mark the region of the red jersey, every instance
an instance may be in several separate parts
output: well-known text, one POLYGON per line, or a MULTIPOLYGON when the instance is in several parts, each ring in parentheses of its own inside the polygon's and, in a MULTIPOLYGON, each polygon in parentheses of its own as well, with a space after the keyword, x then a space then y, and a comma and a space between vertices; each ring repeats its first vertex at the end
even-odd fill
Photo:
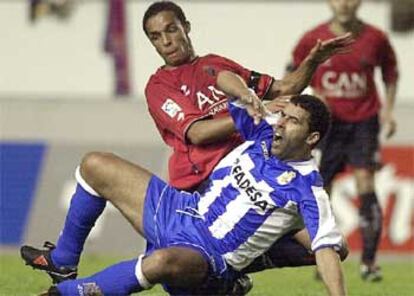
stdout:
MULTIPOLYGON (((380 102, 374 80, 374 71, 377 66, 381 67, 383 81, 387 84, 395 82, 398 77, 398 73, 396 59, 394 51, 385 33, 374 27, 364 23, 361 32, 355 37, 355 41, 351 46, 351 52, 334 56, 318 67, 312 79, 311 84, 316 94, 326 99, 331 109, 332 114, 334 118, 349 122, 357 122, 368 118, 378 113, 380 108, 380 102)), ((293 61, 295 68, 299 65, 319 39, 324 40, 331 38, 336 37, 329 27, 329 23, 325 23, 308 32, 303 36, 293 51, 293 61)))
POLYGON ((174 149, 169 160, 169 178, 170 184, 179 189, 189 189, 198 185, 205 180, 218 162, 235 147, 242 142, 238 134, 234 134, 224 141, 206 145, 193 145, 186 140, 186 134, 192 123, 205 118, 218 118, 228 114, 227 101, 227 96, 215 86, 217 75, 220 71, 228 70, 241 76, 249 86, 253 88, 259 97, 263 97, 270 87, 273 80, 270 76, 251 71, 228 59, 215 55, 209 55, 200 57, 191 62, 172 69, 158 69, 156 73, 150 77, 145 90, 149 111, 165 143, 174 149))

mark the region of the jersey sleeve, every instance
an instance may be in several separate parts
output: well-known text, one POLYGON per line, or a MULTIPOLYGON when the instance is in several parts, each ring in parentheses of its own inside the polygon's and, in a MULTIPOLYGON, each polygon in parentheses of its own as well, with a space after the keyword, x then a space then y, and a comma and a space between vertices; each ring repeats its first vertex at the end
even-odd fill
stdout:
POLYGON ((312 186, 311 191, 304 196, 301 197, 299 204, 300 211, 311 239, 311 247, 312 251, 327 247, 332 247, 336 250, 339 250, 342 246, 344 242, 343 237, 336 224, 335 218, 332 210, 327 192, 321 187, 312 186))
POLYGON ((145 92, 150 114, 153 118, 159 130, 167 131, 173 134, 181 140, 186 141, 185 137, 188 129, 193 122, 210 116, 207 114, 203 114, 181 91, 165 84, 152 81, 150 81, 147 86, 145 92))
POLYGON ((394 50, 387 36, 384 33, 382 36, 382 41, 380 47, 379 58, 381 69, 383 81, 387 84, 394 83, 398 78, 398 71, 396 55, 394 50))
POLYGON ((218 68, 218 72, 226 70, 237 74, 242 77, 250 89, 253 89, 258 96, 258 97, 262 98, 266 95, 272 84, 274 79, 269 75, 250 70, 245 68, 239 64, 227 58, 219 56, 215 56, 211 55, 215 58, 218 68))
POLYGON ((274 118, 270 119, 261 120, 258 125, 255 124, 253 118, 248 114, 245 106, 236 100, 231 100, 229 103, 229 111, 231 115, 234 122, 236 128, 239 132, 244 140, 253 140, 262 139, 266 137, 272 137, 273 133, 273 129, 269 122, 271 120, 275 120, 274 118))

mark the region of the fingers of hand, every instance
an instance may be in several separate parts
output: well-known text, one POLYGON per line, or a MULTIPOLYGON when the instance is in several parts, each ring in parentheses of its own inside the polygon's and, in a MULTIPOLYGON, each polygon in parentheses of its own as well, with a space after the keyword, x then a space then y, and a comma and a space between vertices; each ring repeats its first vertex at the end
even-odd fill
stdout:
POLYGON ((257 110, 253 109, 254 108, 250 105, 248 106, 247 107, 247 111, 249 115, 249 116, 253 118, 254 124, 259 124, 261 120, 264 116, 264 114, 263 114, 257 110))
POLYGON ((289 102, 291 98, 295 97, 297 95, 286 95, 282 96, 279 96, 274 100, 281 103, 287 103, 289 102))
POLYGON ((354 42, 354 38, 353 38, 351 33, 347 33, 347 34, 334 38, 326 40, 323 43, 323 48, 332 48, 345 47, 353 43, 354 42))
POLYGON ((387 139, 391 137, 395 134, 397 126, 396 121, 392 118, 390 118, 386 116, 385 115, 382 119, 382 124, 385 130, 386 130, 385 135, 387 139))

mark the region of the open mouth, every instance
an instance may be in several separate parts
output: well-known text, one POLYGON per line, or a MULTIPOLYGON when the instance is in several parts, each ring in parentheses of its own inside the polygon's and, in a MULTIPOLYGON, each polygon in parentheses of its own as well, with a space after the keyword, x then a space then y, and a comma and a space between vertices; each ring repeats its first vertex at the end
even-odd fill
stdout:
POLYGON ((276 132, 273 139, 275 143, 279 143, 281 142, 283 138, 281 134, 278 132, 276 132))

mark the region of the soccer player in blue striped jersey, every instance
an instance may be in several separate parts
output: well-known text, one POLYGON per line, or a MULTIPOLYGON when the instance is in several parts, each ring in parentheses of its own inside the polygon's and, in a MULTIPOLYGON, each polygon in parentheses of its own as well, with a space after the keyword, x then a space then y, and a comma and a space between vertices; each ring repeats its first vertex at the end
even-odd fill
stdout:
MULTIPOLYGON (((330 116, 326 106, 317 98, 306 95, 294 96, 280 114, 266 116, 263 120, 258 121, 256 111, 258 102, 243 102, 236 100, 230 103, 229 108, 232 117, 245 142, 221 160, 210 176, 206 190, 202 194, 179 191, 140 167, 110 154, 92 153, 83 160, 77 173, 78 189, 73 197, 64 228, 55 248, 47 253, 38 253, 46 258, 33 260, 37 262, 48 261, 57 270, 77 265, 88 232, 103 209, 97 205, 108 200, 114 204, 134 227, 147 241, 147 252, 138 258, 116 264, 87 278, 66 280, 51 288, 48 294, 73 295, 128 294, 150 288, 157 283, 163 284, 165 289, 173 295, 219 294, 214 283, 226 281, 230 283, 256 258, 265 252, 284 235, 293 230, 304 227, 308 235, 310 249, 314 253, 319 270, 330 295, 346 295, 338 252, 345 247, 343 238, 336 225, 327 194, 323 188, 323 183, 311 154, 312 149, 321 139, 329 128, 330 116), (101 169, 102 178, 89 178, 90 171, 101 169), (112 186, 106 181, 116 182, 116 186, 112 186), (112 169, 116 167, 123 167, 122 171, 112 169), (107 166, 112 161, 113 167, 107 166)), ((27 254, 36 249, 25 245, 22 249, 22 255, 26 262, 27 254)))

